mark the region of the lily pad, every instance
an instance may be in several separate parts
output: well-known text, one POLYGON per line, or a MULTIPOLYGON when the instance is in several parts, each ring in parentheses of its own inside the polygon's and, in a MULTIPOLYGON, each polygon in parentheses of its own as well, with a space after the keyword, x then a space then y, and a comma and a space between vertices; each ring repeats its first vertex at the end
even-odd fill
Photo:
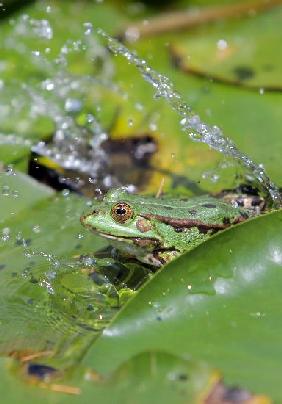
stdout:
POLYGON ((278 211, 244 223, 221 233, 168 265, 150 282, 139 293, 120 313, 112 324, 89 351, 84 362, 99 370, 108 371, 115 368, 124 360, 145 350, 160 349, 170 353, 184 355, 199 360, 204 360, 219 369, 228 383, 239 385, 254 392, 266 394, 280 402, 282 398, 280 382, 281 364, 281 294, 282 274, 281 270, 282 262, 281 240, 282 212, 278 211))
POLYGON ((1 215, 0 224, 11 217, 17 215, 21 211, 41 201, 41 202, 54 194, 53 190, 46 186, 40 184, 31 178, 19 172, 15 172, 9 169, 5 171, 0 172, 0 193, 1 191, 0 203, 1 215))
POLYGON ((280 21, 282 13, 282 7, 276 7, 275 9, 262 15, 236 20, 232 22, 228 21, 208 27, 203 28, 194 35, 184 35, 181 39, 173 41, 171 48, 171 53, 177 64, 182 70, 188 73, 207 77, 212 80, 254 88, 265 90, 282 91, 281 53, 277 52, 282 36, 280 21))

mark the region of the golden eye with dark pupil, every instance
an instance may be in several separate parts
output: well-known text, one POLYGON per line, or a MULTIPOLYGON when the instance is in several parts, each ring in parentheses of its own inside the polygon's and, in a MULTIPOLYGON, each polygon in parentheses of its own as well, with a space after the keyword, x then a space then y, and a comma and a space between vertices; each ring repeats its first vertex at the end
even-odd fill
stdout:
POLYGON ((133 211, 131 207, 126 203, 121 202, 116 204, 112 207, 111 214, 114 220, 119 223, 124 223, 133 216, 133 211))

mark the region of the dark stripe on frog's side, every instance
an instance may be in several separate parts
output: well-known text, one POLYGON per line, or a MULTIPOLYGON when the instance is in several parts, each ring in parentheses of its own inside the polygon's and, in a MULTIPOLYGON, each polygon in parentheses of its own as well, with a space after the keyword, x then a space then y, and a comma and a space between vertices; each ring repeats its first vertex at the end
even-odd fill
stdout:
POLYGON ((210 203, 206 203, 202 204, 202 207, 210 208, 214 208, 218 207, 214 204, 210 203))
POLYGON ((154 245, 155 248, 158 248, 160 243, 159 242, 157 239, 151 238, 143 238, 135 237, 137 238, 132 238, 133 243, 138 246, 144 248, 148 246, 154 245))
POLYGON ((246 217, 240 216, 238 217, 231 223, 229 219, 225 221, 223 219, 223 223, 213 224, 204 223, 199 220, 191 219, 181 219, 173 218, 165 216, 152 214, 142 214, 142 217, 149 219, 156 219, 163 223, 170 225, 178 229, 183 228, 188 228, 197 227, 200 231, 205 233, 209 230, 217 231, 226 229, 232 224, 236 224, 246 220, 246 217))

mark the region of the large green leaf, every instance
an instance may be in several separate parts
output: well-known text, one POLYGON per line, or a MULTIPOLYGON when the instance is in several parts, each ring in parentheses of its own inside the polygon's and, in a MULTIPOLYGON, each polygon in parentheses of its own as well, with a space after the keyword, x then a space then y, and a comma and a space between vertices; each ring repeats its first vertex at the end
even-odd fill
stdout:
POLYGON ((49 197, 54 194, 54 191, 49 187, 39 184, 31 178, 23 174, 10 171, 2 171, 0 174, 0 185, 1 189, 0 204, 1 215, 0 222, 1 223, 13 216, 17 215, 21 211, 49 197))
POLYGON ((276 50, 281 39, 281 28, 278 22, 281 20, 282 8, 278 7, 271 12, 253 18, 231 21, 227 21, 222 24, 217 24, 210 28, 205 27, 195 35, 186 35, 178 40, 176 39, 172 44, 172 52, 174 57, 183 69, 188 72, 209 77, 224 82, 244 85, 248 87, 256 87, 258 92, 261 87, 263 91, 267 89, 278 90, 282 90, 281 71, 281 54, 276 50))
POLYGON ((281 307, 282 263, 282 212, 278 211, 255 219, 228 230, 213 238, 165 267, 121 312, 116 319, 91 349, 85 359, 87 364, 104 371, 113 369, 127 358, 145 350, 160 349, 169 352, 207 361, 220 369, 228 382, 242 386, 258 393, 266 393, 280 402, 282 398, 280 375, 282 370, 280 357, 282 353, 282 311, 281 307))

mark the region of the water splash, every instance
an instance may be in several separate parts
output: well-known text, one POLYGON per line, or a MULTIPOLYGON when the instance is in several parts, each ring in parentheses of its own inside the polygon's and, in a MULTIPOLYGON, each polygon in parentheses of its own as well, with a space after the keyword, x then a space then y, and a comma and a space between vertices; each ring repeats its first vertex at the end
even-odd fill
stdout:
POLYGON ((97 117, 92 113, 88 113, 89 93, 96 102, 100 102, 100 94, 104 91, 120 95, 120 88, 111 80, 114 70, 110 55, 107 51, 91 34, 91 27, 84 23, 84 34, 78 39, 67 39, 55 53, 53 48, 54 28, 49 20, 31 18, 27 13, 18 18, 10 21, 11 29, 11 34, 4 39, 0 46, 3 51, 9 50, 16 54, 29 58, 30 64, 39 74, 39 80, 35 78, 21 82, 14 80, 1 80, 0 87, 1 92, 0 111, 1 122, 9 128, 11 114, 13 116, 20 133, 27 131, 37 131, 38 120, 42 119, 49 123, 50 131, 54 133, 52 141, 42 141, 38 143, 12 134, 0 133, 0 145, 6 145, 10 144, 30 148, 34 152, 49 158, 65 169, 75 170, 95 178, 102 165, 107 166, 107 158, 100 145, 108 136, 107 132, 102 128, 97 117), (70 64, 69 59, 75 54, 75 58, 82 57, 90 62, 91 67, 88 72, 78 75, 70 72, 70 64), (79 123, 78 117, 85 115, 84 123, 79 123), (95 68, 95 77, 93 77, 94 61, 99 67, 95 68))
POLYGON ((225 136, 220 128, 216 126, 211 126, 203 122, 198 115, 194 113, 190 106, 183 101, 179 93, 175 91, 174 86, 167 77, 157 72, 149 66, 145 60, 140 58, 133 52, 117 40, 109 35, 101 29, 97 29, 96 32, 105 39, 110 50, 116 55, 120 55, 126 58, 128 62, 136 66, 144 79, 151 84, 156 91, 155 98, 164 98, 181 117, 180 124, 184 132, 188 134, 190 138, 194 141, 205 143, 215 150, 240 162, 252 175, 260 184, 264 191, 271 196, 274 205, 278 207, 282 205, 282 196, 278 188, 270 179, 266 173, 262 164, 256 164, 248 155, 241 153, 232 140, 225 136))

